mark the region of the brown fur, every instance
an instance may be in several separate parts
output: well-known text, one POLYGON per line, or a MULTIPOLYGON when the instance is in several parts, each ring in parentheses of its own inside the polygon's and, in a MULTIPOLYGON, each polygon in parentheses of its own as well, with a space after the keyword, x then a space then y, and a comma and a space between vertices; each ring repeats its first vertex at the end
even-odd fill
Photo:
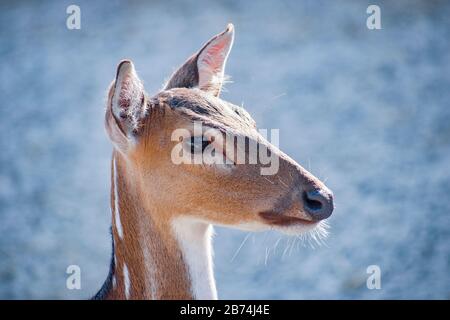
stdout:
POLYGON ((112 110, 112 101, 117 90, 124 90, 111 85, 105 121, 108 133, 115 147, 113 158, 116 164, 116 178, 112 172, 111 203, 113 215, 113 233, 116 263, 114 271, 115 283, 104 298, 111 299, 125 299, 123 270, 126 264, 130 273, 130 299, 193 299, 191 281, 184 258, 170 224, 176 217, 189 216, 211 223, 233 227, 248 223, 257 223, 268 226, 280 226, 294 224, 313 224, 312 219, 303 208, 302 191, 313 189, 328 190, 324 184, 273 145, 266 141, 258 132, 254 121, 244 109, 219 99, 220 88, 193 89, 200 82, 196 61, 198 54, 214 40, 233 29, 228 29, 212 39, 195 55, 190 58, 169 80, 164 90, 152 97, 147 97, 143 91, 142 105, 126 106, 146 111, 140 113, 141 118, 131 119, 133 130, 129 130, 130 119, 115 116, 112 110), (262 164, 235 165, 232 170, 226 172, 212 166, 202 165, 174 164, 171 159, 171 151, 177 142, 170 139, 174 129, 184 128, 192 132, 195 120, 202 121, 203 125, 218 129, 223 135, 232 134, 245 137, 267 147, 279 160, 279 172, 272 176, 263 176, 260 172, 262 164), (119 237, 114 216, 115 209, 119 210, 123 232, 123 240, 119 237), (118 202, 119 208, 115 208, 115 187, 119 195, 118 202))

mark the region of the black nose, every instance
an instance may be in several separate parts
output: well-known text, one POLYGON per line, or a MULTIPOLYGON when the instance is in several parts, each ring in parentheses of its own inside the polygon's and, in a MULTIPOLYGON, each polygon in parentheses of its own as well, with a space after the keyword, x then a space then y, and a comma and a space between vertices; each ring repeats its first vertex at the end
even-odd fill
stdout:
POLYGON ((331 215, 334 208, 333 200, 333 196, 331 193, 316 189, 308 191, 304 191, 303 196, 304 208, 313 220, 317 221, 322 220, 327 218, 331 215))

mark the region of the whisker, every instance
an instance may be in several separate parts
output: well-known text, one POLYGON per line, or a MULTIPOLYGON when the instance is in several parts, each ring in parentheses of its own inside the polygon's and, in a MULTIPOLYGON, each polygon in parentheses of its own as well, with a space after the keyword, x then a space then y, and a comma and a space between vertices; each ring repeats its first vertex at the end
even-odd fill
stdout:
POLYGON ((308 243, 314 250, 315 248, 314 244, 318 245, 319 246, 326 246, 328 247, 325 241, 328 235, 328 231, 329 225, 324 221, 322 221, 315 229, 311 230, 308 234, 308 243))
POLYGON ((299 239, 296 237, 294 237, 292 243, 291 247, 289 251, 289 254, 287 255, 291 256, 292 250, 294 247, 296 243, 296 241, 299 239))
POLYGON ((286 95, 285 91, 284 93, 279 94, 270 99, 269 101, 272 101, 277 99, 286 95))
POLYGON ((237 256, 251 234, 249 232, 241 243, 237 250, 233 256, 230 262, 233 262, 234 260, 237 256))
POLYGON ((279 237, 275 243, 269 250, 270 251, 272 251, 274 256, 276 255, 278 245, 282 239, 282 235, 281 237, 279 237))
POLYGON ((305 243, 304 245, 305 240, 305 236, 303 235, 298 235, 297 238, 299 241, 297 243, 296 250, 300 251, 298 250, 300 250, 300 244, 303 247, 305 247, 305 243))
POLYGON ((287 184, 278 176, 278 178, 281 184, 282 184, 287 188, 289 188, 287 184))
POLYGON ((286 244, 287 244, 285 249, 284 250, 282 255, 282 259, 284 258, 290 246, 289 243, 290 238, 287 238, 286 244))

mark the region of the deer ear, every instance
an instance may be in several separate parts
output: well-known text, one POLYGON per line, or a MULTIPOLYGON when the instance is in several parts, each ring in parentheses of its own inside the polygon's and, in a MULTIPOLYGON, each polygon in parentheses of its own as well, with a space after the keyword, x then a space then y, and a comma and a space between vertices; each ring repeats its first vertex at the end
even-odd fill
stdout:
POLYGON ((109 136, 114 145, 121 151, 127 148, 131 136, 135 135, 139 127, 141 121, 146 111, 145 98, 145 94, 142 83, 136 73, 133 63, 129 60, 122 60, 119 64, 117 68, 116 78, 110 89, 106 114, 106 121, 105 125, 109 136))
POLYGON ((195 54, 184 63, 172 76, 164 88, 165 90, 180 87, 187 87, 185 88, 197 87, 202 90, 210 93, 216 96, 219 96, 225 77, 224 72, 227 59, 232 47, 234 38, 234 28, 232 24, 228 24, 226 30, 210 39, 202 48, 199 52, 195 54))
POLYGON ((234 39, 234 28, 232 24, 229 24, 226 30, 212 39, 200 50, 197 61, 197 65, 199 77, 199 89, 210 92, 215 96, 219 96, 224 80, 224 72, 227 59, 232 47, 234 39))

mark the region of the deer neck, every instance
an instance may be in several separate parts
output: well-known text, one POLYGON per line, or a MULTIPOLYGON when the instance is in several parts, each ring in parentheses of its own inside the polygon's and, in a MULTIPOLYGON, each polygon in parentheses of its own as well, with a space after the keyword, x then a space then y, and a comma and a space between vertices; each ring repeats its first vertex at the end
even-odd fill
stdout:
POLYGON ((212 225, 186 217, 168 218, 169 215, 156 205, 150 209, 143 206, 138 191, 135 186, 139 183, 131 183, 134 179, 128 176, 125 160, 117 152, 112 159, 111 205, 112 217, 113 259, 109 276, 102 290, 104 294, 99 298, 114 299, 217 299, 217 294, 213 275, 211 243, 212 225))

